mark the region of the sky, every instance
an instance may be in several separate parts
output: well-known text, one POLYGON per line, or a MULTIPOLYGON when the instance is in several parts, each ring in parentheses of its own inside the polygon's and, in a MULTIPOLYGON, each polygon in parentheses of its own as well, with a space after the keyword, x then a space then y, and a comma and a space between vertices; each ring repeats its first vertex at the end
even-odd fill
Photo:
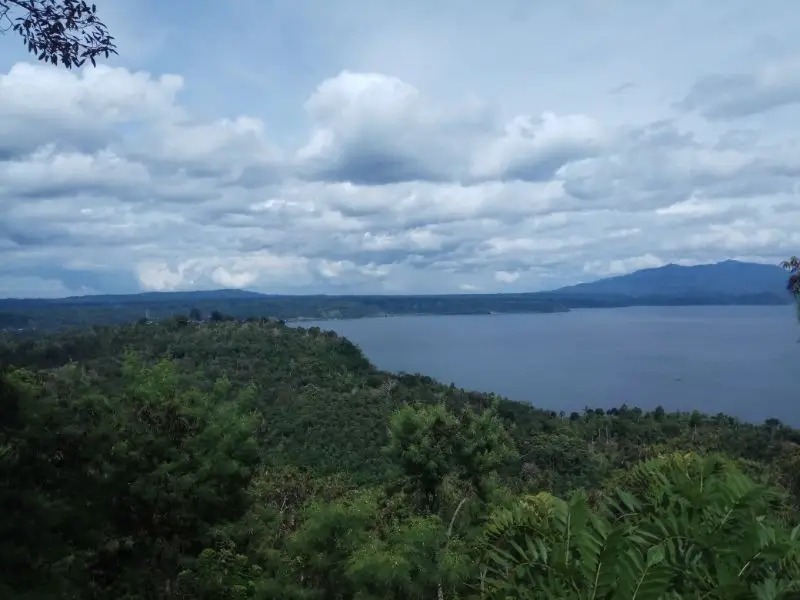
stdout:
POLYGON ((40 65, 11 32, 0 35, 0 297, 45 297, 141 291, 243 288, 270 293, 460 293, 537 291, 670 263, 693 264, 732 259, 774 263, 800 251, 800 35, 800 4, 787 0, 728 0, 724 2, 613 0, 494 0, 368 0, 97 0, 98 14, 116 38, 120 55, 95 67, 71 71, 40 65))

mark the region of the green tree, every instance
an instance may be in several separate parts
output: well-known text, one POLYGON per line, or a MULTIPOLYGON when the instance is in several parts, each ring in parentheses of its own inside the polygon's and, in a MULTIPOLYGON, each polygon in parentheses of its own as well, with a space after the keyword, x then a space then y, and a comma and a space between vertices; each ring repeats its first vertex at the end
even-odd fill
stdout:
POLYGON ((258 586, 262 573, 259 567, 251 564, 246 556, 237 552, 234 544, 225 544, 216 549, 208 548, 202 551, 199 557, 189 569, 185 569, 179 574, 175 588, 175 597, 181 600, 245 600, 258 597, 258 586))
POLYGON ((104 394, 93 376, 75 365, 36 375, 23 371, 13 371, 4 378, 4 455, 0 470, 0 495, 5 510, 0 547, 1 581, 16 592, 40 590, 62 598, 161 597, 174 587, 180 568, 211 543, 213 529, 224 522, 239 519, 247 508, 246 487, 259 460, 254 434, 256 422, 248 412, 250 390, 244 389, 236 399, 224 382, 205 392, 182 386, 174 365, 167 360, 150 367, 128 354, 122 369, 122 384, 112 398, 104 394))
MULTIPOLYGON (((519 458, 512 440, 493 408, 477 412, 468 407, 456 415, 441 405, 404 406, 390 418, 387 452, 401 474, 414 505, 413 527, 397 530, 394 543, 418 556, 419 552, 410 540, 427 541, 426 570, 416 566, 412 571, 418 574, 412 590, 408 585, 403 589, 407 597, 429 597, 435 589, 438 598, 445 598, 444 589, 456 589, 470 571, 467 563, 472 527, 478 524, 479 519, 469 518, 470 499, 474 515, 484 511, 495 489, 498 471, 519 458)), ((362 563, 368 556, 381 557, 387 553, 385 545, 382 554, 377 547, 362 555, 362 563)), ((390 551, 389 556, 397 556, 398 550, 390 551)), ((387 559, 387 564, 399 564, 387 559)))
POLYGON ((463 588, 463 582, 468 579, 472 566, 465 545, 459 540, 446 544, 441 543, 448 533, 438 516, 413 516, 391 522, 385 534, 372 536, 349 559, 347 565, 347 576, 357 590, 359 598, 381 600, 425 600, 436 596, 443 598, 447 589, 447 596, 451 597, 449 590, 463 588))
POLYGON ((316 502, 309 507, 306 520, 290 540, 289 550, 297 559, 304 587, 319 590, 319 597, 325 600, 336 600, 353 597, 357 591, 347 573, 347 567, 351 558, 370 538, 371 533, 378 521, 378 508, 374 494, 363 492, 353 497, 328 503, 316 502))
POLYGON ((410 485, 410 489, 418 498, 423 513, 435 514, 441 506, 443 486, 447 477, 452 476, 469 484, 472 491, 485 500, 491 480, 499 469, 517 456, 512 440, 502 425, 494 410, 488 410, 478 413, 467 407, 458 417, 441 405, 406 406, 395 413, 390 420, 387 453, 410 485))
POLYGON ((116 45, 105 24, 97 17, 95 4, 89 4, 84 0, 0 0, 0 23, 5 22, 10 29, 21 37, 29 52, 36 55, 38 60, 70 69, 74 66, 81 67, 88 59, 94 67, 98 57, 102 55, 107 58, 112 54, 117 54, 116 45))

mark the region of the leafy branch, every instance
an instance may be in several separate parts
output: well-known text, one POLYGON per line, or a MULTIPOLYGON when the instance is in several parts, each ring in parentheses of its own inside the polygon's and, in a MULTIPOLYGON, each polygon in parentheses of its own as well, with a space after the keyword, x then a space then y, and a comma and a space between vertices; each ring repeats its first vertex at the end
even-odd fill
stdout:
POLYGON ((38 60, 55 65, 60 64, 68 69, 81 66, 88 60, 94 67, 99 56, 107 58, 112 54, 117 54, 116 45, 105 24, 97 17, 95 4, 89 4, 83 0, 0 0, 0 23, 6 25, 0 29, 4 33, 10 30, 21 36, 29 52, 36 55, 38 60))

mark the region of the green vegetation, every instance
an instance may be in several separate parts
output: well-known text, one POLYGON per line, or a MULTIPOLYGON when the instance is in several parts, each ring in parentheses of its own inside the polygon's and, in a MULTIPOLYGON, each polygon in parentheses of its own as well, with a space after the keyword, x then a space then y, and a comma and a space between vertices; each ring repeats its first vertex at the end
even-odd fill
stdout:
POLYGON ((379 372, 350 341, 318 328, 293 328, 276 321, 194 323, 185 317, 157 323, 95 328, 25 339, 11 335, 0 339, 0 357, 5 369, 0 384, 0 597, 15 599, 215 599, 618 598, 796 598, 800 590, 800 432, 774 420, 752 425, 725 415, 682 414, 625 407, 564 415, 439 384, 425 376, 379 372))

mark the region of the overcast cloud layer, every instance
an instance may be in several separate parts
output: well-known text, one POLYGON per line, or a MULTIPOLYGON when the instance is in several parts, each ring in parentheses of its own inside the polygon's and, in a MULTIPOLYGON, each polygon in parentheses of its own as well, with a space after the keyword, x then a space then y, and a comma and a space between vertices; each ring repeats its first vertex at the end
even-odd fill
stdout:
POLYGON ((97 4, 119 42, 120 57, 95 69, 67 72, 33 63, 10 33, 0 40, 0 296, 61 296, 87 293, 237 287, 280 293, 400 293, 534 291, 672 262, 693 263, 733 258, 773 263, 800 250, 800 139, 797 134, 800 112, 800 5, 790 0, 703 2, 678 0, 656 3, 616 0, 458 2, 450 0, 300 2, 108 0, 97 4))

